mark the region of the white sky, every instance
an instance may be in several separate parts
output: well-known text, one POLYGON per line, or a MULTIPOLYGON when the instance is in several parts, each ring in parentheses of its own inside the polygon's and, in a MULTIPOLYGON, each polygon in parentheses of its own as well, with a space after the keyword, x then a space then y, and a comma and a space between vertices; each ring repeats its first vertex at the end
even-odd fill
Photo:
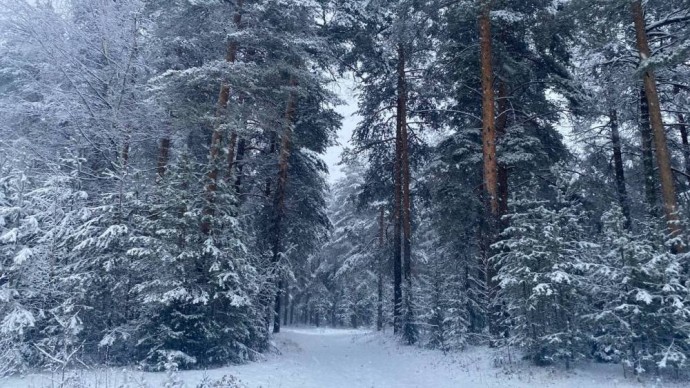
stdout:
POLYGON ((354 80, 351 77, 347 78, 342 78, 331 88, 346 104, 336 107, 336 111, 343 116, 343 120, 342 127, 338 133, 338 145, 334 146, 328 148, 323 158, 328 166, 329 172, 328 182, 332 184, 343 176, 342 169, 339 164, 343 147, 348 145, 352 134, 356 126, 361 118, 355 114, 357 107, 357 102, 354 93, 354 80))

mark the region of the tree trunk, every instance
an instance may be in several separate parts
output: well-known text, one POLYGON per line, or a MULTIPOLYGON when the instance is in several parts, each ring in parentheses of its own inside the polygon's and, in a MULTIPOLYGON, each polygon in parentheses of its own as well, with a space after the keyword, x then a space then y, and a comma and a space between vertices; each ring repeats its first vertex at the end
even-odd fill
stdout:
POLYGON ((408 344, 414 344, 417 338, 413 307, 411 264, 411 205, 410 182, 411 178, 409 156, 409 140, 407 124, 407 84, 405 71, 406 63, 405 51, 402 45, 398 45, 398 80, 397 90, 398 94, 397 103, 397 124, 400 128, 401 146, 400 152, 401 166, 402 224, 403 239, 402 240, 402 251, 403 277, 405 281, 405 315, 403 325, 405 329, 403 335, 408 344))
MULTIPOLYGON (((211 230, 211 219, 215 212, 214 204, 217 187, 217 182, 219 171, 218 160, 220 153, 222 138, 220 127, 221 122, 226 110, 230 95, 230 86, 224 81, 221 83, 216 112, 216 121, 212 135, 209 156, 210 169, 207 175, 207 184, 205 189, 207 202, 203 211, 203 218, 201 224, 201 230, 204 235, 208 235, 211 230)), ((238 48, 238 43, 234 41, 229 43, 226 55, 226 61, 231 63, 235 61, 238 48)), ((240 9, 244 0, 237 0, 237 13, 233 16, 237 26, 239 26, 241 16, 240 9)))
MULTIPOLYGON (((296 108, 296 98, 293 91, 290 90, 285 115, 285 127, 281 138, 279 162, 278 167, 278 178, 275 192, 274 203, 275 215, 274 226, 273 263, 278 266, 283 247, 282 240, 282 225, 285 215, 285 200, 288 176, 289 162, 293 122, 296 108)), ((283 283, 282 274, 278 274, 277 279, 277 289, 275 301, 273 333, 280 333, 280 320, 281 298, 283 291, 283 283)), ((294 78, 290 80, 290 87, 297 86, 294 78)))
POLYGON ((383 282, 384 278, 383 269, 383 257, 385 240, 384 237, 384 206, 381 206, 379 212, 379 243, 378 266, 377 301, 377 331, 381 331, 383 328, 383 282))
MULTIPOLYGON (((502 217, 508 213, 508 198, 509 194, 508 181, 508 166, 497 161, 497 178, 498 202, 499 226, 501 230, 507 226, 502 217)), ((508 119, 508 103, 507 105, 508 94, 505 82, 499 79, 499 94, 497 103, 498 107, 498 115, 496 125, 496 133, 497 141, 506 135, 508 119)))
POLYGON ((653 145, 652 134, 649 118, 649 110, 644 88, 640 89, 640 130, 641 142, 642 160, 644 175, 645 198, 648 205, 648 211, 651 217, 657 217, 657 202, 656 183, 654 167, 653 145))
POLYGON ((241 188, 243 168, 243 162, 245 154, 246 148, 246 140, 241 138, 238 142, 237 147, 237 153, 235 165, 236 170, 237 174, 236 173, 235 188, 235 192, 239 194, 241 188))
POLYGON ((299 302, 299 294, 298 294, 296 299, 293 299, 291 303, 290 304, 289 323, 291 325, 295 324, 294 323, 295 304, 299 302))
POLYGON ((618 192, 619 201, 625 220, 625 225, 626 229, 630 230, 631 224, 629 200, 625 183, 625 179, 619 130, 617 114, 616 110, 611 110, 609 116, 610 116, 611 134, 611 139, 613 151, 614 168, 615 174, 617 192, 618 192))
POLYGON ((283 321, 282 321, 284 325, 287 325, 288 321, 289 308, 288 307, 290 303, 290 291, 289 285, 286 285, 284 294, 283 313, 283 321))
POLYGON ((491 214, 493 217, 497 217, 499 213, 497 174, 496 143, 495 118, 495 101, 493 80, 492 47, 490 12, 490 4, 487 0, 479 18, 480 40, 481 79, 482 91, 482 139, 483 161, 483 170, 484 184, 491 214))
POLYGON ((158 157, 157 164, 157 171, 158 179, 162 179, 164 177, 167 167, 169 161, 169 157, 171 145, 171 141, 170 137, 166 136, 160 140, 160 144, 158 157))
POLYGON ((232 130, 229 137, 227 153, 227 165, 228 167, 227 171, 226 180, 229 183, 233 176, 233 172, 235 164, 235 145, 237 144, 237 140, 238 136, 236 131, 232 130))
POLYGON ((690 180, 690 145, 688 141, 688 136, 687 127, 684 115, 681 113, 677 113, 677 120, 681 137, 683 157, 684 161, 684 168, 685 172, 690 180))
POLYGON ((486 236, 483 236, 485 243, 482 250, 481 259, 485 269, 485 278, 487 293, 489 332, 497 338, 501 331, 499 327, 500 313, 498 306, 494 306, 496 294, 496 285, 493 279, 498 270, 495 265, 490 259, 491 244, 495 241, 500 223, 500 210, 498 186, 498 166, 496 149, 495 101, 492 56, 492 43, 490 14, 491 6, 491 0, 486 0, 479 18, 481 79, 482 91, 482 141, 483 163, 483 181, 489 215, 486 236))
MULTIPOLYGON (((276 137, 275 133, 271 132, 269 135, 270 139, 269 140, 269 144, 268 155, 272 155, 275 153, 276 149, 276 137)), ((266 198, 270 198, 272 191, 271 184, 271 180, 270 176, 267 176, 266 178, 264 194, 265 194, 266 198)))
POLYGON ((398 333, 401 327, 402 289, 402 251, 401 242, 403 215, 402 212, 402 188, 403 184, 402 179, 402 152, 403 145, 400 109, 400 99, 398 99, 396 122, 395 159, 394 170, 394 195, 393 212, 394 218, 393 255, 394 301, 393 321, 394 333, 398 333))
MULTIPOLYGON (((690 180, 690 145, 688 139, 688 134, 685 116, 679 112, 676 116, 680 134, 682 147, 684 165, 684 169, 688 179, 690 180)), ((680 92, 680 88, 676 85, 674 88, 674 94, 678 94, 680 92)))
MULTIPOLYGON (((663 206, 668 228, 672 238, 680 237, 682 230, 678 216, 678 208, 669 152, 667 146, 667 141, 662 117, 654 72, 652 68, 647 68, 644 74, 644 85, 649 107, 650 121, 653 135, 662 192, 663 206)), ((648 43, 644 13, 641 0, 637 0, 632 3, 632 10, 635 27, 637 46, 643 62, 651 58, 651 51, 648 43)), ((680 252, 685 249, 682 243, 676 241, 671 249, 675 252, 680 252)))
MULTIPOLYGON (((231 130, 228 145, 227 160, 228 168, 227 175, 230 180, 233 175, 233 166, 235 162, 235 146, 238 136, 236 130, 231 130)), ((241 23, 242 17, 241 10, 243 6, 244 0, 237 0, 236 5, 236 11, 233 17, 233 23, 238 31, 241 27, 241 23)), ((232 41, 228 52, 227 61, 233 63, 236 61, 239 44, 235 41, 232 41)))

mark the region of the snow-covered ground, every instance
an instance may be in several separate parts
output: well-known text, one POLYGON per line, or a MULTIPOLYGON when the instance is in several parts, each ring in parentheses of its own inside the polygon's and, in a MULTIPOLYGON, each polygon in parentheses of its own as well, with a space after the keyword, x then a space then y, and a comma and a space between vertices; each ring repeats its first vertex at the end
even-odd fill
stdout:
MULTIPOLYGON (((425 388, 546 387, 570 387, 574 388, 603 387, 688 387, 682 383, 668 383, 658 379, 644 382, 624 378, 620 366, 595 364, 580 365, 569 372, 559 368, 528 367, 520 363, 506 363, 496 367, 496 359, 506 359, 509 355, 485 348, 471 348, 461 352, 446 354, 436 351, 400 345, 392 337, 369 331, 308 328, 285 328, 283 332, 275 337, 275 344, 279 352, 270 355, 260 362, 205 371, 181 372, 172 376, 165 373, 149 373, 101 370, 85 372, 76 376, 81 383, 80 387, 106 388, 173 387, 186 387, 195 388, 205 381, 214 381, 232 375, 241 381, 242 387, 283 388, 404 388, 421 387, 425 388)), ((26 377, 0 380, 0 387, 29 388, 60 387, 59 383, 52 385, 50 381, 60 380, 63 376, 31 375, 26 377)), ((217 385, 224 388, 229 385, 217 385)))

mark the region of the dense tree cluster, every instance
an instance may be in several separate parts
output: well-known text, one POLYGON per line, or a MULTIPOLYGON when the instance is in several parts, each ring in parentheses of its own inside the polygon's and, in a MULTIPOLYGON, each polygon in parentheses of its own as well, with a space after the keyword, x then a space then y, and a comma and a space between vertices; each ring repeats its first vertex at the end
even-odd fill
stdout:
POLYGON ((328 88, 331 51, 319 19, 326 10, 318 3, 296 3, 280 1, 98 1, 84 0, 27 2, 11 0, 1 2, 0 127, 1 144, 0 258, 0 373, 13 373, 31 366, 64 367, 88 363, 127 364, 138 361, 153 369, 172 363, 187 368, 244 361, 267 349, 271 322, 277 332, 281 320, 273 318, 285 283, 327 236, 325 166, 318 156, 331 144, 340 119, 333 109, 336 99, 328 88))
MULTIPOLYGON (((361 290, 377 290, 377 280, 383 277, 384 320, 407 342, 444 349, 479 343, 520 348, 525 357, 539 364, 590 359, 619 363, 636 373, 687 369, 690 352, 689 299, 686 236, 688 173, 687 105, 690 26, 689 4, 684 1, 504 0, 360 2, 342 1, 333 16, 335 38, 348 43, 341 53, 341 66, 358 78, 360 122, 344 161, 361 167, 351 171, 334 194, 341 198, 346 187, 351 204, 333 206, 334 237, 323 256, 341 267, 317 270, 328 293, 322 297, 327 305, 352 305, 365 300, 361 290), (384 241, 377 245, 379 208, 384 210, 384 241), (370 257, 366 264, 352 265, 363 260, 362 251, 370 257), (383 266, 377 265, 379 251, 384 258, 383 266)), ((376 304, 366 303, 370 323, 377 315, 376 304)), ((351 310, 348 315, 362 321, 361 313, 351 310)), ((335 319, 332 324, 347 324, 349 319, 335 319)))
POLYGON ((690 111, 690 3, 686 0, 117 0, 0 0, 0 375, 20 372, 32 366, 60 368, 91 364, 199 367, 249 360, 269 348, 270 334, 289 324, 390 328, 406 343, 450 350, 473 344, 515 347, 537 365, 586 359, 620 363, 635 373, 688 370, 690 353, 690 286, 686 224, 689 215, 690 157, 687 122, 690 111), (361 120, 343 157, 345 176, 329 188, 321 155, 333 143, 342 118, 333 109, 340 102, 330 86, 340 76, 355 77, 361 120))

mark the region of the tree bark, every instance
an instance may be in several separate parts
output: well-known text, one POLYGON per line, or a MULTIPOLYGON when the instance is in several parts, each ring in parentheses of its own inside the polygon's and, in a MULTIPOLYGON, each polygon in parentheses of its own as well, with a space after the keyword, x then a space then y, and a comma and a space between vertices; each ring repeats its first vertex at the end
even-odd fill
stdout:
POLYGON ((286 284, 285 289, 284 296, 283 317, 283 321, 282 321, 284 325, 287 325, 288 321, 289 308, 288 307, 290 303, 290 289, 288 284, 286 284))
MULTIPOLYGON (((235 146, 238 136, 236 130, 231 130, 228 145, 227 159, 228 169, 227 173, 228 179, 231 179, 233 175, 233 167, 235 163, 235 146)), ((244 0, 237 0, 236 5, 237 9, 233 17, 233 23, 238 31, 241 27, 241 23, 242 17, 241 10, 243 6, 244 0)), ((236 61, 239 44, 235 41, 230 42, 230 48, 228 53, 227 62, 233 63, 236 61)))
POLYGON ((658 216, 657 209, 657 202, 656 183, 654 167, 654 162, 652 133, 649 118, 649 111, 646 94, 645 96, 644 86, 640 91, 640 129, 642 160, 644 175, 645 198, 648 205, 648 211, 650 216, 654 218, 658 216))
POLYGON ((402 287, 402 249, 401 244, 402 218, 402 135, 398 115, 397 119, 395 149, 394 174, 394 191, 393 214, 394 221, 393 242, 393 274, 394 288, 393 325, 394 333, 398 333, 401 327, 402 287))
MULTIPOLYGON (((501 230, 507 226, 502 217, 508 213, 508 198, 509 194, 508 179, 508 166, 504 163, 497 162, 497 174, 498 205, 499 225, 501 230)), ((508 119, 508 106, 507 102, 508 94, 506 85, 504 81, 499 79, 499 94, 497 103, 498 109, 498 113, 496 125, 496 135, 497 141, 506 135, 508 119)))
MULTIPOLYGON (((222 135, 220 127, 221 122, 226 110, 230 95, 230 87, 225 81, 221 82, 216 111, 216 122, 214 125, 209 152, 209 159, 210 169, 207 175, 207 183, 205 188, 206 198, 206 204, 203 213, 203 218, 201 224, 201 230, 204 235, 208 235, 211 230, 211 219, 215 212, 214 204, 215 200, 215 195, 218 186, 217 182, 219 171, 218 161, 220 153, 222 141, 222 135)), ((231 63, 235 61, 239 44, 235 41, 231 41, 228 46, 226 57, 226 61, 231 63)), ((238 26, 241 18, 240 9, 244 0, 237 0, 237 11, 234 17, 238 26)))
POLYGON ((384 223, 384 206, 381 206, 379 212, 379 237, 378 272, 377 295, 377 331, 381 331, 383 328, 383 282, 384 278, 383 269, 383 256, 385 244, 384 231, 385 224, 384 223))
POLYGON ((498 169, 496 155, 495 105, 495 100, 493 80, 491 24, 490 17, 490 2, 486 1, 479 18, 480 42, 481 79, 482 91, 482 135, 483 169, 484 184, 491 215, 497 219, 499 212, 499 208, 497 176, 498 169))
MULTIPOLYGON (((686 175, 690 181, 690 145, 688 139, 688 135, 687 126, 685 118, 683 114, 679 112, 676 116, 678 126, 681 138, 682 150, 683 154, 684 168, 686 175)), ((674 88, 674 94, 678 94, 680 92, 680 88, 676 85, 674 88)))
POLYGON ((682 149, 683 154, 684 164, 686 175, 690 176, 690 145, 688 140, 688 136, 687 127, 684 115, 681 113, 677 113, 677 120, 681 137, 682 149))
POLYGON ((168 164, 171 145, 171 141, 170 137, 166 136, 166 137, 161 138, 160 142, 158 158, 157 163, 157 171, 158 179, 162 179, 164 177, 168 164))
POLYGON ((405 315, 403 324, 405 328, 403 335, 408 344, 416 343, 416 330, 414 323, 411 266, 411 240, 412 236, 411 225, 411 205, 410 182, 411 178, 409 156, 409 140, 407 124, 407 83, 405 70, 406 66, 406 54, 403 46, 399 44, 398 49, 397 114, 397 124, 400 129, 401 146, 400 150, 402 211, 402 230, 403 234, 402 247, 403 276, 405 283, 405 315))
POLYGON ((618 119, 616 110, 611 109, 610 114, 611 136, 616 184, 621 209, 625 218, 625 226, 629 231, 631 227, 630 208, 629 201, 625 182, 625 178, 619 130, 618 119))
POLYGON ((243 164, 246 148, 246 139, 240 138, 237 144, 237 154, 235 164, 236 173, 235 186, 235 192, 240 193, 241 186, 242 182, 243 164))
POLYGON ((485 0, 479 18, 480 52, 481 83, 482 89, 482 142, 483 164, 483 182, 489 216, 487 228, 487 235, 482 237, 486 244, 481 244, 482 248, 481 259, 485 269, 485 279, 487 290, 487 304, 489 331, 494 337, 498 337, 501 331, 499 324, 501 313, 499 306, 495 305, 497 286, 493 279, 498 270, 495 264, 490 259, 491 245, 496 239, 500 225, 500 208, 498 186, 498 165, 496 151, 496 131, 495 108, 494 79, 493 73, 491 23, 490 15, 491 7, 491 0, 485 0))
MULTIPOLYGON (((269 140, 269 146, 268 153, 269 155, 273 155, 275 153, 276 149, 276 137, 275 133, 271 132, 269 135, 270 139, 269 140)), ((271 180, 270 176, 267 176, 266 179, 264 193, 266 197, 266 198, 270 198, 272 191, 271 184, 271 180)))
MULTIPOLYGON (((678 209, 670 158, 657 89, 653 68, 647 68, 643 76, 645 91, 649 107, 650 119, 654 142, 661 186, 664 211, 668 229, 672 238, 680 237, 682 230, 678 216, 678 209)), ((637 0, 632 3, 632 11, 635 27, 637 46, 643 62, 651 58, 651 51, 649 47, 643 10, 641 0, 637 0)), ((683 243, 675 242, 672 249, 675 253, 684 251, 683 243)))
MULTIPOLYGON (((278 178, 275 192, 274 203, 275 214, 274 227, 273 261, 276 266, 279 262, 283 247, 282 240, 282 225, 285 215, 285 201, 288 176, 289 162, 293 122, 296 109, 296 98, 293 91, 289 91, 288 100, 285 115, 285 127, 281 138, 279 162, 278 167, 278 178)), ((274 320, 273 333, 280 333, 280 322, 281 298, 283 291, 283 282, 282 275, 277 275, 277 287, 274 312, 274 320)), ((290 86, 295 88, 296 82, 293 77, 290 81, 290 86)))

